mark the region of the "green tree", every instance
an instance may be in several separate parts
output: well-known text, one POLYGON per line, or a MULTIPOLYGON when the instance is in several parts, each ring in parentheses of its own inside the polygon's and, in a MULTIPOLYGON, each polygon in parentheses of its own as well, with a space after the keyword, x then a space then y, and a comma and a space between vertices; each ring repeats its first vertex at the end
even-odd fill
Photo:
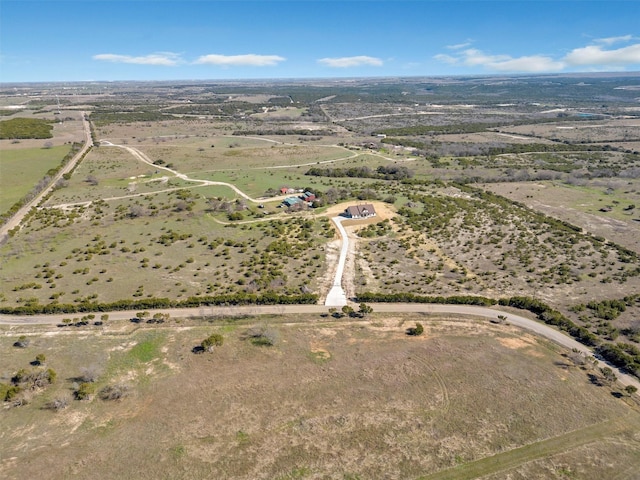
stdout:
POLYGON ((342 307, 342 312, 344 315, 351 316, 355 313, 354 309, 350 306, 348 305, 346 305, 342 307))
POLYGON ((212 352, 216 346, 222 346, 224 341, 223 335, 215 333, 212 334, 201 342, 201 347, 208 352, 212 352))
POLYGON ((625 387, 625 392, 630 396, 631 396, 637 392, 639 390, 633 385, 629 385, 625 387))
POLYGON ((417 322, 415 326, 416 327, 411 327, 407 329, 407 334, 411 336, 418 336, 422 335, 424 331, 424 327, 421 323, 417 322))
POLYGON ((46 356, 42 353, 40 353, 36 355, 35 360, 35 364, 38 365, 42 365, 44 364, 46 360, 46 356))
POLYGON ((86 382, 82 382, 78 387, 75 393, 76 398, 79 400, 89 399, 95 392, 95 388, 96 388, 94 383, 86 382))
POLYGON ((370 306, 364 303, 361 303, 359 306, 359 312, 360 316, 364 317, 369 314, 373 312, 373 308, 370 306))

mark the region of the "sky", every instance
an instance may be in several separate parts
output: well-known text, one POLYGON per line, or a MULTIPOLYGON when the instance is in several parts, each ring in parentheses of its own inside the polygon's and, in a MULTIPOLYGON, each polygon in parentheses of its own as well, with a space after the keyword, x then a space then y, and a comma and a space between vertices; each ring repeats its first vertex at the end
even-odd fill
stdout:
POLYGON ((448 0, 295 1, 203 0, 72 0, 66 1, 0 0, 0 82, 104 81, 284 79, 565 73, 570 72, 640 72, 640 0, 560 0, 536 1, 448 0))

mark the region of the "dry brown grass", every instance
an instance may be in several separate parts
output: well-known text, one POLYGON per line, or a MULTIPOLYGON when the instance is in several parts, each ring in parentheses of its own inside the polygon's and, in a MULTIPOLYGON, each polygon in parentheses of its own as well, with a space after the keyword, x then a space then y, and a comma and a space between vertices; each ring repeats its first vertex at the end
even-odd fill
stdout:
MULTIPOLYGON (((580 478, 597 479, 624 473, 639 461, 640 438, 631 431, 640 424, 640 415, 623 399, 615 399, 607 388, 590 385, 584 371, 564 368, 565 363, 554 347, 509 327, 489 325, 471 321, 430 321, 418 316, 372 316, 369 322, 332 322, 294 318, 266 320, 280 335, 275 347, 258 347, 240 338, 251 323, 215 327, 192 324, 160 330, 139 329, 117 322, 101 335, 70 333, 45 336, 32 330, 31 340, 59 373, 60 381, 30 405, 4 411, 0 449, 3 453, 0 474, 5 478, 202 478, 273 479, 416 478, 479 460, 498 453, 517 460, 513 470, 521 479, 528 473, 561 479, 567 470, 580 472, 580 478), (98 384, 128 381, 133 395, 119 402, 75 401, 65 410, 55 413, 39 409, 48 397, 68 389, 72 378, 86 362, 101 362, 105 372, 98 384), (591 426, 625 417, 625 425, 612 427, 603 443, 583 436, 575 445, 573 432, 592 432, 591 426), (226 343, 211 354, 193 355, 190 349, 212 331, 224 333, 226 343), (425 323, 425 335, 409 339, 403 331, 417 321, 425 323), (522 461, 510 453, 521 446, 529 446, 522 461), (556 445, 545 441, 567 434, 567 444, 556 445), (538 444, 551 452, 540 459, 538 444), (613 461, 603 461, 613 451, 613 461)), ((3 350, 13 354, 5 369, 17 368, 30 354, 9 346, 19 332, 5 331, 0 340, 3 350)))

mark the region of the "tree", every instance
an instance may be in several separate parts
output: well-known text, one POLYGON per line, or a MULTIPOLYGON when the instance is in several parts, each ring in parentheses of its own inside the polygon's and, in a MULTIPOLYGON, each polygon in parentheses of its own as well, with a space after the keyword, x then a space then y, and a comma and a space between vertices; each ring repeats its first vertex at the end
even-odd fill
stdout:
POLYGON ((629 385, 625 387, 625 392, 630 396, 631 396, 637 392, 639 390, 633 385, 629 385))
POLYGON ((95 384, 88 382, 84 382, 80 384, 75 392, 75 395, 78 400, 90 399, 95 392, 95 384))
POLYGON ((22 335, 21 335, 17 341, 12 345, 15 347, 20 348, 24 348, 28 347, 29 343, 29 341, 26 336, 22 335))
POLYGON ((348 305, 346 305, 342 307, 342 312, 344 315, 351 316, 355 313, 354 309, 350 306, 348 305))
POLYGON ((603 378, 604 383, 610 386, 611 385, 617 380, 617 377, 613 371, 610 367, 603 367, 602 366, 601 371, 603 378))
POLYGON ((361 303, 359 306, 359 313, 361 317, 365 317, 366 315, 371 313, 373 312, 373 308, 370 306, 364 303, 361 303))
POLYGON ((422 335, 424 331, 424 327, 421 323, 417 322, 415 326, 416 327, 411 327, 407 329, 407 334, 411 336, 418 336, 422 335))
POLYGON ((215 333, 212 334, 201 342, 201 346, 204 350, 208 352, 212 352, 216 346, 222 346, 224 341, 223 335, 215 333))
POLYGON ((104 322, 105 322, 109 319, 109 315, 108 314, 105 314, 101 315, 101 321, 104 322))
POLYGON ((34 364, 35 363, 37 365, 42 365, 44 364, 46 360, 46 356, 44 354, 40 353, 36 355, 34 364))

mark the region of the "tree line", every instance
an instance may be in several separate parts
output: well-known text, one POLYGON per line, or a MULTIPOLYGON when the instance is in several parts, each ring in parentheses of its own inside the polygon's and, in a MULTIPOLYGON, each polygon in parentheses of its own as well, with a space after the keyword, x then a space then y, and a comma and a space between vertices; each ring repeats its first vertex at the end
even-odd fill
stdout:
POLYGON ((50 303, 45 305, 33 303, 15 307, 0 307, 0 313, 12 315, 25 315, 94 312, 102 312, 124 310, 137 310, 167 308, 188 308, 204 306, 273 305, 302 304, 314 304, 318 302, 319 295, 310 293, 303 293, 295 295, 280 294, 272 291, 268 291, 261 294, 255 294, 243 292, 222 295, 190 297, 184 300, 173 300, 166 298, 150 298, 135 300, 126 299, 113 302, 102 303, 92 302, 83 302, 75 304, 50 303))
POLYGON ((414 173, 406 167, 395 165, 379 166, 374 170, 367 166, 343 168, 333 168, 311 167, 304 175, 310 176, 339 177, 364 178, 370 178, 384 180, 405 180, 413 177, 414 173))

